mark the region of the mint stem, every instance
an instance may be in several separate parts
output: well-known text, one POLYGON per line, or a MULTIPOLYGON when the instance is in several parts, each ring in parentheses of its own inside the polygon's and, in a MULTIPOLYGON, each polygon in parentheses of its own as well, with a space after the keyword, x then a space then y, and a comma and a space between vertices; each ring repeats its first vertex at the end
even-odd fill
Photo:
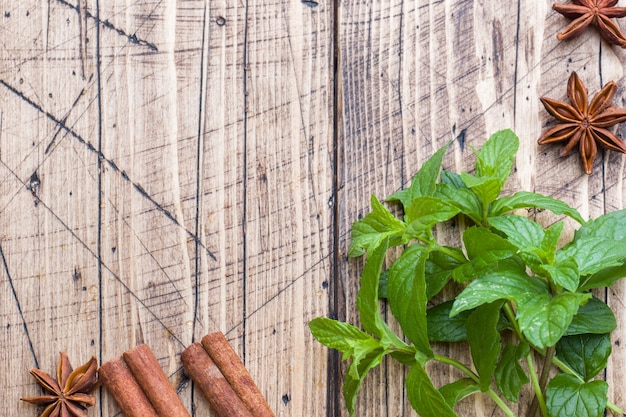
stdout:
POLYGON ((613 412, 615 414, 622 416, 626 415, 626 412, 613 403, 609 401, 607 401, 607 408, 613 412))
MULTIPOLYGON (((451 358, 444 356, 439 355, 435 355, 433 359, 438 362, 447 364, 452 366, 462 371, 473 380, 477 383, 479 383, 479 376, 469 368, 461 363, 451 358)), ((494 391, 490 388, 487 392, 490 397, 503 412, 509 417, 517 417, 514 413, 494 391)))
MULTIPOLYGON (((540 391, 544 393, 549 377, 550 371, 552 367, 553 363, 552 359, 553 359, 555 354, 556 348, 555 346, 551 346, 547 348, 541 373, 539 383, 540 391)), ((536 396, 529 409, 528 416, 535 416, 538 405, 538 401, 536 396)))
POLYGON ((460 370, 470 377, 473 380, 477 383, 479 383, 479 379, 478 375, 469 368, 461 363, 451 358, 444 356, 435 354, 433 359, 438 362, 447 364, 452 366, 460 370))
POLYGON ((521 342, 525 342, 525 338, 522 333, 516 319, 516 315, 513 309, 510 301, 507 301, 503 306, 505 314, 507 318, 511 324, 517 336, 521 342))
POLYGON ((488 393, 490 397, 494 402, 508 417, 517 417, 514 413, 504 402, 492 389, 489 389, 488 393))
POLYGON ((436 250, 454 259, 460 263, 466 263, 468 260, 463 256, 456 252, 451 250, 447 247, 443 246, 441 246, 435 243, 436 244, 431 244, 431 247, 436 250))
MULTIPOLYGON (((527 364, 529 372, 535 393, 537 401, 543 417, 548 417, 547 409, 545 401, 541 387, 538 378, 532 355, 532 349, 526 357, 527 364)), ((528 417, 535 417, 531 414, 528 414, 528 417)))

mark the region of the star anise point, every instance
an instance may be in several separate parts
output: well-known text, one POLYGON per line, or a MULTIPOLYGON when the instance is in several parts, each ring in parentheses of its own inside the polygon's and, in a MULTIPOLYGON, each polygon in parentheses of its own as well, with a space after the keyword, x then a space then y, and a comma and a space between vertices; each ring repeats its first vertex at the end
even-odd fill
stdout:
POLYGON ((622 153, 626 153, 626 145, 611 132, 607 128, 620 123, 626 122, 626 109, 612 107, 611 103, 618 86, 612 81, 606 84, 593 98, 589 104, 586 88, 576 73, 572 72, 568 81, 567 92, 571 105, 566 103, 545 97, 540 99, 545 108, 559 123, 544 131, 538 141, 539 144, 567 142, 560 152, 560 156, 567 156, 578 145, 584 171, 588 174, 592 173, 593 164, 597 154, 598 145, 622 153))
POLYGON ((46 390, 48 394, 32 397, 21 398, 22 401, 45 407, 40 417, 87 417, 86 408, 95 405, 95 397, 89 394, 101 384, 96 377, 97 367, 97 360, 94 356, 85 364, 76 369, 73 369, 66 354, 61 351, 59 364, 57 368, 57 376, 56 380, 49 374, 39 369, 32 369, 30 372, 40 385, 46 390))
POLYGON ((592 25, 596 26, 602 38, 611 44, 618 45, 623 48, 626 48, 626 38, 622 33, 619 27, 611 18, 620 18, 626 16, 626 7, 615 7, 617 0, 588 0, 584 1, 574 0, 569 4, 554 3, 553 9, 565 17, 573 20, 566 28, 557 35, 558 40, 567 40, 577 36, 584 32, 588 26, 592 25))

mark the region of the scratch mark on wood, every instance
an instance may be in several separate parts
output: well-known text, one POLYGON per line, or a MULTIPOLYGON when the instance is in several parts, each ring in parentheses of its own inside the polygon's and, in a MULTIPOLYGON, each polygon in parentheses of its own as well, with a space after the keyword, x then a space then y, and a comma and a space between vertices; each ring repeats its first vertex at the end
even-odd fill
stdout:
POLYGON ((81 75, 84 81, 86 77, 85 72, 85 61, 87 53, 87 12, 88 14, 87 5, 87 0, 78 0, 78 17, 79 39, 79 55, 81 63, 81 75))
MULTIPOLYGON (((201 171, 203 164, 203 132, 205 128, 204 122, 206 118, 204 113, 205 109, 205 101, 207 93, 207 73, 206 69, 209 61, 209 53, 206 42, 209 31, 207 15, 207 9, 208 5, 205 1, 202 24, 202 30, 200 62, 198 109, 198 116, 196 146, 196 170, 195 223, 195 235, 199 237, 201 228, 200 215, 201 198, 203 187, 203 175, 201 175, 201 171)), ((200 291, 200 249, 196 241, 194 250, 195 254, 194 269, 194 302, 193 309, 192 342, 196 332, 196 325, 198 321, 198 315, 200 291)))
POLYGON ((243 51, 243 84, 242 86, 244 94, 243 101, 243 118, 242 122, 243 134, 242 186, 243 190, 241 226, 242 240, 242 289, 243 293, 242 302, 242 315, 243 319, 241 323, 243 329, 242 333, 241 350, 241 360, 246 364, 247 311, 247 296, 248 262, 247 240, 246 236, 247 232, 247 215, 248 205, 247 201, 248 187, 248 172, 247 168, 248 140, 247 134, 248 124, 248 112, 247 79, 249 75, 249 71, 244 70, 249 67, 249 48, 248 44, 249 40, 248 36, 249 26, 249 1, 245 0, 244 4, 243 51))
MULTIPOLYGON (((146 245, 144 241, 137 235, 135 231, 130 225, 126 219, 123 219, 124 225, 126 225, 133 234, 133 235, 143 249, 145 250, 147 255, 152 259, 159 269, 167 279, 168 281, 173 287, 180 300, 186 304, 186 300, 176 285, 167 271, 156 258, 146 245)), ((0 165, 4 166, 25 188, 30 189, 28 184, 20 179, 16 173, 8 166, 0 160, 0 165)), ((107 199, 108 204, 118 213, 120 213, 112 200, 107 199)), ((37 195, 33 195, 37 198, 36 203, 38 204, 40 200, 37 195)), ((10 202, 0 211, 1 214, 10 202)), ((111 249, 115 253, 116 249, 115 247, 111 249)), ((53 213, 54 217, 59 217, 53 213)), ((31 178, 30 182, 36 173, 31 178)), ((63 221, 62 224, 66 225, 63 221)), ((44 207, 48 207, 44 205, 44 207)))
POLYGON ((513 123, 515 124, 516 119, 517 101, 517 86, 520 80, 518 78, 519 48, 519 44, 521 21, 521 7, 520 0, 518 0, 517 5, 517 19, 515 41, 515 63, 513 85, 513 123))
MULTIPOLYGON (((165 329, 168 334, 182 346, 186 346, 184 344, 150 307, 146 304, 144 300, 139 297, 110 267, 100 260, 100 263, 105 270, 110 273, 113 277, 123 288, 129 295, 133 298, 165 329)), ((98 254, 85 243, 46 203, 39 199, 40 204, 63 226, 82 247, 96 259, 98 259, 98 254)))
MULTIPOLYGON (((338 1, 334 1, 332 9, 332 33, 334 40, 334 46, 332 50, 332 145, 332 191, 331 200, 336 202, 339 198, 339 193, 342 186, 342 173, 340 169, 341 156, 343 152, 344 141, 341 135, 341 124, 345 122, 343 118, 345 114, 343 106, 344 95, 342 73, 342 45, 340 41, 342 35, 341 18, 343 8, 338 1)), ((341 214, 337 203, 328 208, 331 210, 331 249, 329 253, 331 268, 332 284, 329 291, 328 310, 329 315, 339 319, 345 318, 345 308, 340 307, 345 305, 345 294, 339 272, 340 258, 339 250, 340 246, 340 234, 341 214)), ((328 411, 328 416, 341 414, 340 382, 335 376, 342 372, 341 359, 337 351, 330 349, 327 356, 327 379, 326 404, 328 411)))
POLYGON ((81 98, 85 92, 85 88, 83 88, 74 101, 70 108, 66 113, 61 120, 61 125, 57 126, 58 128, 55 133, 52 139, 46 147, 43 153, 47 155, 53 145, 54 145, 59 134, 62 130, 61 126, 66 124, 68 118, 72 111, 77 105, 81 98))
MULTIPOLYGON (((86 10, 85 13, 85 17, 93 20, 97 23, 108 29, 113 30, 121 36, 126 38, 130 42, 136 45, 143 46, 148 48, 154 52, 158 52, 158 49, 156 45, 145 40, 139 38, 134 34, 128 34, 123 30, 116 27, 107 20, 101 20, 86 10)), ((59 3, 69 8, 74 10, 80 14, 79 7, 69 3, 64 0, 55 0, 59 3)))
MULTIPOLYGON (((148 34, 150 34, 155 27, 154 22, 155 24, 155 11, 160 7, 163 2, 163 0, 158 0, 160 1, 156 2, 154 6, 150 12, 146 15, 142 15, 141 23, 137 29, 138 30, 142 28, 148 22, 152 22, 153 26, 148 30, 148 34)), ((135 37, 136 39, 136 37, 135 33, 130 37, 135 37)))
POLYGON ((50 20, 50 13, 51 3, 50 5, 51 0, 47 0, 47 4, 46 15, 47 13, 46 20, 46 35, 45 40, 46 38, 45 44, 45 48, 46 54, 49 50, 49 40, 50 20))
POLYGON ((27 323, 24 317, 20 302, 10 273, 8 268, 8 264, 5 257, 1 243, 0 245, 0 259, 2 262, 3 268, 7 278, 7 281, 11 289, 12 295, 16 305, 20 318, 22 322, 24 333, 28 342, 29 348, 31 353, 33 357, 34 366, 39 369, 39 365, 38 361, 29 332, 27 323))
MULTIPOLYGON (((102 159, 98 157, 97 164, 97 224, 96 247, 97 271, 98 292, 99 340, 99 351, 100 361, 102 364, 103 358, 103 344, 104 330, 103 319, 104 313, 102 296, 104 287, 103 278, 102 239, 102 198, 103 194, 102 177, 102 159)), ((101 154, 102 146, 103 127, 102 106, 102 94, 101 39, 100 26, 96 25, 95 29, 96 43, 96 58, 95 63, 96 67, 97 101, 97 137, 98 153, 101 154)), ((100 2, 96 0, 95 3, 96 17, 99 22, 100 15, 100 2)), ((85 17, 88 12, 85 7, 84 11, 85 17)), ((101 403, 100 408, 101 415, 103 408, 101 403)), ((81 20, 81 14, 79 9, 79 20, 81 20)))
MULTIPOLYGON (((310 272, 320 265, 323 265, 327 260, 336 255, 331 252, 321 258, 316 262, 310 265, 300 276, 296 277, 290 282, 266 300, 254 310, 247 315, 238 323, 224 333, 225 335, 229 334, 239 327, 245 325, 246 320, 250 318, 262 310, 273 301, 303 278, 310 272)), ((348 234, 344 234, 344 238, 345 236, 348 234)))
POLYGON ((173 223, 185 231, 190 238, 204 249, 207 254, 213 261, 217 260, 216 256, 206 246, 197 235, 184 227, 172 213, 155 200, 150 194, 145 191, 141 185, 133 181, 125 172, 120 170, 114 162, 106 157, 102 152, 97 150, 91 143, 78 134, 56 117, 45 110, 39 105, 2 79, 0 79, 0 84, 35 109, 41 113, 73 137, 80 143, 86 146, 89 151, 97 155, 98 159, 104 162, 115 172, 132 185, 134 189, 150 202, 154 207, 173 223))

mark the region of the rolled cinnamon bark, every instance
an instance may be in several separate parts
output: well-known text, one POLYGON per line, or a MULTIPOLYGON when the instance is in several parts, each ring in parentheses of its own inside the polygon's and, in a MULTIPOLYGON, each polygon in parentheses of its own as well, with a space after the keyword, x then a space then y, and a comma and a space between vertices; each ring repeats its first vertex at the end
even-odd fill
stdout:
POLYGON ((276 417, 239 357, 227 340, 222 332, 214 332, 203 337, 202 341, 202 345, 242 401, 255 417, 276 417))
POLYGON ((115 358, 103 364, 98 371, 99 375, 105 386, 118 405, 125 417, 160 417, 151 404, 141 388, 121 358, 115 358))
POLYGON ((190 415, 184 406, 158 362, 152 351, 148 345, 143 344, 123 353, 123 357, 124 361, 155 410, 160 416, 177 417, 190 417, 190 415))
POLYGON ((213 409, 219 417, 256 417, 247 408, 216 365, 211 359, 200 343, 195 342, 183 351, 181 358, 184 367, 187 373, 196 384, 207 399, 213 409))

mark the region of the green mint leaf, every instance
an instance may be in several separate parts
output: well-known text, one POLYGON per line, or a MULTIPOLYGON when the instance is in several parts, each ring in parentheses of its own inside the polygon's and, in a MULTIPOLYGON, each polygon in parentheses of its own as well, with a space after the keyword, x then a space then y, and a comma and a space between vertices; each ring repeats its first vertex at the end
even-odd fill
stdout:
POLYGON ((413 178, 410 187, 404 190, 397 192, 388 198, 387 201, 400 201, 405 209, 411 205, 415 198, 423 196, 431 196, 434 194, 437 181, 441 167, 443 158, 448 148, 449 143, 441 148, 427 160, 413 178))
POLYGON ((357 395, 362 384, 369 371, 380 364, 383 358, 385 351, 381 348, 369 352, 358 362, 354 361, 351 363, 345 378, 343 389, 343 393, 346 405, 347 408, 351 417, 355 416, 355 407, 357 395))
POLYGON ((589 299, 592 294, 585 294, 565 292, 552 297, 550 294, 543 294, 532 297, 528 297, 518 302, 518 310, 517 317, 519 324, 521 330, 530 343, 540 349, 554 345, 563 335, 569 326, 581 303, 589 299))
POLYGON ((480 224, 482 221, 482 203, 474 192, 464 186, 461 188, 455 188, 454 186, 446 184, 438 184, 434 196, 442 199, 457 207, 461 213, 466 215, 475 223, 480 224))
POLYGON ((566 416, 587 417, 601 417, 606 407, 607 401, 608 384, 603 381, 581 382, 574 376, 565 374, 561 374, 554 377, 548 385, 546 392, 546 404, 549 417, 562 417, 566 416))
POLYGON ((443 184, 448 185, 456 189, 467 188, 460 176, 460 174, 445 170, 441 170, 441 178, 440 183, 443 184))
POLYGON ((389 352, 389 356, 403 365, 412 366, 418 361, 423 364, 427 362, 431 358, 429 358, 417 351, 414 347, 410 346, 408 349, 406 348, 401 351, 399 350, 394 350, 389 352))
POLYGON ((609 267, 602 269, 595 273, 581 277, 578 292, 586 291, 591 289, 611 286, 615 282, 625 277, 626 277, 626 264, 621 264, 623 265, 609 267))
POLYGON ((377 248, 385 238, 390 238, 390 246, 406 243, 402 241, 402 237, 405 231, 405 224, 394 216, 391 212, 380 203, 376 196, 372 195, 371 198, 372 212, 353 224, 351 231, 352 238, 348 255, 352 257, 362 256, 366 251, 368 254, 377 248))
POLYGON ((387 288, 389 272, 388 270, 384 270, 386 271, 382 271, 379 277, 379 282, 378 295, 379 299, 387 299, 388 295, 388 290, 387 288))
POLYGON ((585 236, 587 237, 575 238, 573 242, 557 252, 556 256, 557 262, 561 262, 564 258, 571 258, 576 259, 580 275, 587 275, 596 273, 608 267, 618 266, 623 264, 626 257, 626 244, 625 244, 599 237, 585 236))
POLYGON ((328 318, 319 317, 309 322, 309 327, 313 335, 319 342, 328 347, 339 351, 343 353, 342 361, 354 356, 357 363, 363 356, 363 354, 373 350, 380 346, 379 342, 369 335, 356 327, 349 324, 328 318))
POLYGON ((365 330, 382 339, 387 327, 379 313, 378 304, 378 297, 379 279, 383 263, 389 244, 389 239, 385 238, 372 252, 365 263, 361 278, 361 284, 357 298, 357 308, 359 312, 361 324, 365 330))
POLYGON ((496 367, 501 348, 500 334, 497 329, 497 324, 499 320, 501 303, 496 302, 480 306, 471 313, 466 323, 468 338, 472 360, 479 376, 479 384, 482 392, 488 392, 491 383, 491 379, 496 367))
POLYGON ((490 216, 499 216, 516 209, 527 208, 533 208, 549 210, 557 215, 567 215, 583 225, 584 220, 580 214, 576 209, 571 207, 564 202, 545 195, 524 191, 515 193, 511 196, 501 198, 496 200, 493 204, 490 211, 490 216))
POLYGON ((411 368, 406 377, 406 387, 409 400, 414 410, 422 417, 456 417, 457 415, 441 393, 434 386, 430 378, 421 364, 419 362, 411 368))
POLYGON ((428 335, 431 342, 458 342, 467 340, 467 333, 466 322, 471 313, 470 311, 464 311, 450 318, 450 313, 453 305, 453 301, 447 301, 432 307, 427 310, 427 321, 428 335))
POLYGON ((565 363, 586 381, 590 380, 600 373, 607 365, 608 358, 611 353, 612 347, 609 334, 597 335, 599 334, 584 334, 564 337, 556 344, 556 357, 565 363))
POLYGON ((494 251, 503 250, 515 251, 516 247, 505 239, 486 228, 474 226, 466 229, 463 235, 463 241, 467 252, 470 259, 473 259, 480 255, 494 251))
POLYGON ((497 267, 499 262, 513 256, 517 250, 514 245, 510 244, 507 240, 499 236, 487 229, 482 227, 471 227, 464 232, 463 239, 470 261, 456 268, 453 272, 453 278, 458 282, 465 282, 490 271, 497 267))
POLYGON ((496 200, 502 188, 503 184, 497 178, 488 176, 480 177, 465 173, 461 173, 461 178, 467 187, 472 190, 481 202, 483 207, 487 207, 491 203, 496 200))
POLYGON ((398 259, 391 265, 388 282, 388 301, 394 316, 398 321, 404 333, 420 352, 428 356, 433 355, 428 339, 426 312, 426 305, 428 301, 426 293, 425 270, 425 264, 429 254, 429 249, 416 243, 406 248, 398 259))
POLYGON ((480 150, 477 154, 476 171, 478 176, 491 176, 497 178, 500 183, 504 184, 511 172, 515 159, 515 155, 519 147, 519 139, 509 128, 495 133, 485 142, 480 150))
POLYGON ((626 240, 626 209, 615 211, 601 216, 595 219, 590 220, 579 228, 576 233, 576 238, 589 237, 595 237, 613 240, 623 242, 626 240))
POLYGON ((515 255, 511 250, 495 250, 493 251, 483 253, 477 256, 469 262, 460 266, 453 271, 452 277, 456 282, 463 283, 473 279, 483 274, 493 271, 497 266, 499 262, 515 255))
POLYGON ((555 283, 572 292, 576 291, 579 285, 579 275, 577 262, 572 258, 565 258, 556 265, 542 265, 543 268, 554 282, 555 283))
POLYGON ((535 274, 541 275, 545 272, 540 268, 542 264, 548 263, 553 256, 549 254, 542 248, 545 237, 545 232, 543 228, 533 221, 525 217, 514 215, 504 215, 506 216, 492 217, 488 219, 488 223, 495 229, 500 231, 506 235, 508 241, 520 249, 519 255, 535 274))
POLYGON ((590 333, 595 334, 611 333, 617 326, 615 316, 612 310, 602 301, 595 297, 591 297, 588 302, 580 307, 578 311, 564 335, 566 336, 573 335, 590 333))
POLYGON ((458 260, 466 258, 460 248, 445 247, 447 251, 457 254, 455 257, 441 251, 431 251, 429 257, 426 262, 425 266, 426 288, 426 292, 428 300, 432 299, 437 294, 440 292, 452 276, 452 271, 463 263, 458 260))
POLYGON ((408 225, 406 233, 411 237, 426 241, 432 240, 430 237, 432 228, 435 224, 449 220, 460 212, 459 208, 445 201, 438 198, 426 196, 427 197, 418 197, 414 199, 409 207, 405 211, 405 220, 408 225))
POLYGON ((510 401, 517 402, 523 385, 529 382, 529 378, 519 362, 523 358, 527 356, 530 351, 528 344, 524 343, 520 343, 519 345, 507 344, 504 349, 500 360, 494 374, 497 387, 504 397, 510 401))
POLYGON ((469 396, 480 391, 480 387, 471 378, 463 378, 445 385, 439 388, 439 390, 448 405, 452 408, 460 401, 469 396))
POLYGON ((541 247, 545 236, 545 231, 539 224, 525 217, 514 215, 508 215, 504 216, 494 217, 488 219, 489 224, 494 228, 502 232, 507 235, 508 241, 523 251, 531 251, 541 247))
POLYGON ((352 357, 345 379, 343 391, 347 407, 353 417, 357 394, 363 381, 370 369, 380 364, 385 352, 380 343, 368 334, 349 324, 326 318, 316 318, 308 324, 315 338, 327 347, 335 349, 343 353, 342 361, 352 357))
POLYGON ((505 259, 499 262, 498 267, 499 270, 507 270, 516 271, 521 273, 525 273, 527 269, 527 266, 523 259, 518 255, 505 259))
POLYGON ((547 259, 548 263, 552 264, 555 258, 555 254, 557 249, 558 242, 563 230, 565 222, 561 221, 554 224, 545 230, 545 235, 541 245, 541 247, 547 255, 547 259))
POLYGON ((549 292, 547 284, 540 279, 526 274, 527 273, 517 270, 505 270, 486 274, 473 281, 456 297, 450 316, 453 317, 463 311, 472 309, 484 304, 503 299, 512 300, 518 303, 525 301, 527 299, 549 296, 549 292))
MULTIPOLYGON (((458 342, 467 340, 467 333, 466 322, 472 311, 464 311, 450 318, 450 313, 452 309, 454 301, 450 300, 434 306, 427 310, 427 319, 428 335, 431 342, 458 342)), ((510 327, 510 324, 501 314, 497 326, 499 332, 510 327)))

